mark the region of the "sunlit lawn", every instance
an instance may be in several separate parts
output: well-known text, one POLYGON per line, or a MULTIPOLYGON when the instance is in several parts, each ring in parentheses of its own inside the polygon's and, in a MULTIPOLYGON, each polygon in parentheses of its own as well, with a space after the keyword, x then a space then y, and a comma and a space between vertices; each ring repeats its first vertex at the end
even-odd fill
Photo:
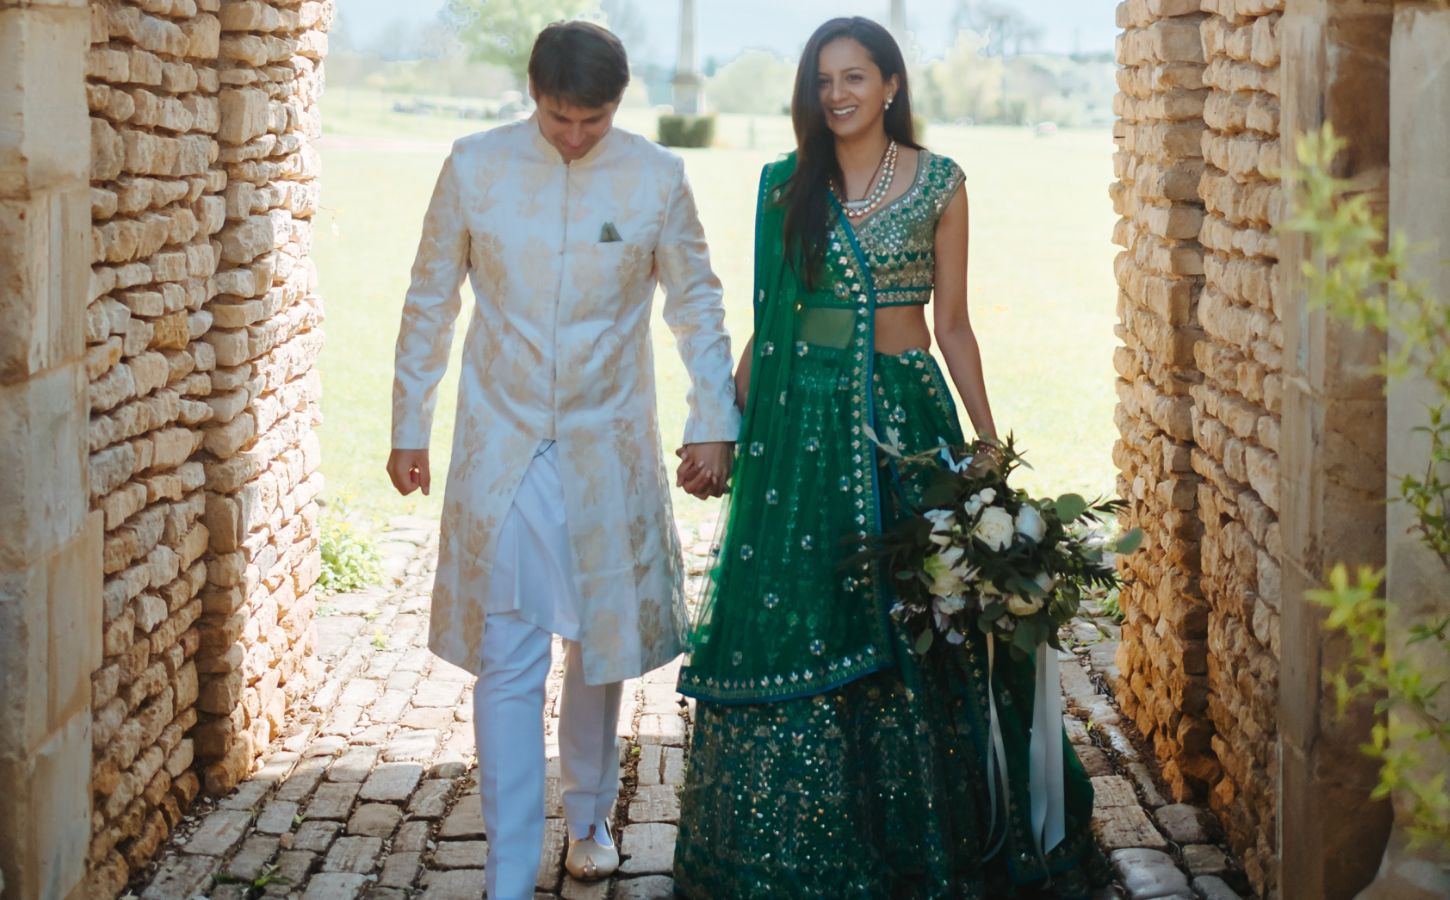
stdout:
MULTIPOLYGON (((925 138, 931 149, 954 157, 967 172, 972 214, 970 269, 972 314, 984 355, 988 385, 1000 430, 1014 432, 1035 468, 1021 479, 1029 490, 1104 493, 1113 490, 1113 350, 1116 290, 1112 274, 1111 143, 1108 132, 1069 132, 1038 139, 1026 130, 931 126, 925 138)), ((323 466, 330 496, 344 496, 356 511, 382 516, 405 512, 436 515, 450 446, 457 362, 465 322, 460 316, 453 364, 441 390, 432 446, 437 489, 431 499, 397 497, 382 470, 388 450, 393 341, 424 208, 450 140, 489 123, 390 113, 391 96, 337 90, 324 98, 323 209, 317 224, 314 252, 327 313, 323 374, 323 466)), ((749 300, 754 189, 761 165, 789 147, 790 125, 786 118, 727 117, 721 124, 719 149, 683 152, 726 295, 727 319, 738 350, 750 332, 749 300)), ((673 341, 657 314, 655 328, 660 417, 667 440, 682 433, 686 380, 673 341)), ((709 507, 680 494, 675 507, 685 521, 698 521, 709 507)), ((652 115, 628 110, 619 117, 622 125, 652 135, 652 115)))

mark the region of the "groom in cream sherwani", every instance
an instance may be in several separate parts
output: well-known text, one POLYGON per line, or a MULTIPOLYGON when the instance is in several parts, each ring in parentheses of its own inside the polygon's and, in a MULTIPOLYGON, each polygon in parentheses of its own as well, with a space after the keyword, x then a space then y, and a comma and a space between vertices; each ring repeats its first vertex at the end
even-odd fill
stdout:
POLYGON ((615 736, 622 682, 674 659, 682 650, 686 625, 678 544, 660 444, 649 321, 657 281, 665 287, 664 314, 691 379, 680 478, 688 491, 704 497, 723 491, 739 423, 721 297, 681 158, 611 124, 629 77, 624 47, 611 32, 589 23, 573 22, 547 27, 536 42, 529 65, 530 89, 539 107, 533 118, 458 140, 444 164, 426 215, 397 343, 390 476, 401 493, 430 488, 427 448, 437 389, 447 362, 465 276, 475 296, 467 327, 430 625, 430 648, 441 658, 478 674, 475 701, 481 799, 488 846, 487 890, 493 900, 532 898, 544 835, 545 774, 543 710, 553 634, 565 640, 565 678, 560 704, 561 788, 570 841, 566 865, 577 878, 605 877, 619 865, 608 823, 620 780, 615 736))

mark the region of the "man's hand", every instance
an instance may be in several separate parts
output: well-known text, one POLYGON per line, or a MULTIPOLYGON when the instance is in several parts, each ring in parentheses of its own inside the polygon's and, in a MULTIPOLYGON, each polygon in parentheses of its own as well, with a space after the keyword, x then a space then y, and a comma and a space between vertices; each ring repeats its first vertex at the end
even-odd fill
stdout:
POLYGON ((429 494, 431 482, 429 464, 429 453, 427 449, 395 449, 391 451, 387 466, 387 471, 392 483, 399 493, 406 496, 419 488, 425 496, 429 494))
POLYGON ((702 499, 722 496, 725 492, 733 464, 734 442, 705 442, 685 445, 677 450, 676 454, 681 460, 677 473, 677 485, 693 496, 702 499))

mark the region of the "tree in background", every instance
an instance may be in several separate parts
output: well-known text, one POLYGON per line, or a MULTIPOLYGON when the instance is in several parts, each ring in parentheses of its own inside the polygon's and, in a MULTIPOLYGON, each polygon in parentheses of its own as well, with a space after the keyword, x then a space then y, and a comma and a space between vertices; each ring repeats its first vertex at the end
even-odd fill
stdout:
POLYGON ((557 21, 576 18, 599 10, 597 0, 449 0, 447 13, 457 30, 458 39, 467 49, 472 60, 501 66, 511 72, 521 84, 525 82, 528 59, 536 36, 546 25, 557 21))
POLYGON ((1006 56, 1009 46, 1015 55, 1020 55, 1040 42, 1043 34, 1042 27, 1010 4, 993 0, 958 0, 954 21, 955 29, 971 31, 983 36, 985 40, 984 55, 1000 57, 1006 56))
POLYGON ((764 50, 746 50, 731 61, 721 66, 706 82, 706 92, 712 107, 722 113, 779 114, 789 109, 796 65, 764 50))
POLYGON ((919 112, 934 120, 947 121, 969 121, 980 123, 999 121, 1002 115, 1004 62, 1000 57, 990 57, 983 54, 984 38, 974 32, 960 31, 955 43, 942 58, 929 61, 917 67, 913 74, 913 100, 919 112))

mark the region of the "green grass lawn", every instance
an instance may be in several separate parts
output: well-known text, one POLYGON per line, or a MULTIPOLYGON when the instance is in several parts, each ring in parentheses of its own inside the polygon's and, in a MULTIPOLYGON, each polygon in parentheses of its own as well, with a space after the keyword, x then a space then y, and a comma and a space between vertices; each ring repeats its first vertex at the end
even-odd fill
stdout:
MULTIPOLYGON (((1116 317, 1110 234, 1115 218, 1107 195, 1113 148, 1108 131, 1065 131, 1052 138, 1036 138, 1026 130, 929 126, 927 145, 957 160, 967 172, 972 214, 970 299, 998 429, 1013 432, 1034 467, 1020 478, 1029 491, 1111 493, 1115 479, 1109 451, 1115 438, 1112 355, 1116 317)), ((328 494, 367 515, 437 514, 450 444, 462 315, 451 367, 441 391, 432 443, 437 490, 431 498, 399 498, 382 471, 389 444, 392 349, 425 204, 451 140, 488 123, 391 113, 393 97, 357 91, 334 91, 323 99, 322 211, 317 220, 314 251, 325 308, 327 343, 322 359, 324 425, 321 430, 328 494)), ((720 276, 725 284, 728 323, 738 351, 749 335, 754 191, 761 165, 790 147, 790 123, 785 117, 722 117, 718 148, 683 152, 720 276)), ((655 331, 661 425, 667 440, 683 431, 686 380, 673 341, 657 314, 655 331)), ((620 126, 653 135, 653 115, 626 109, 618 119, 620 126)), ((678 494, 675 507, 686 522, 698 522, 711 506, 678 494)))

